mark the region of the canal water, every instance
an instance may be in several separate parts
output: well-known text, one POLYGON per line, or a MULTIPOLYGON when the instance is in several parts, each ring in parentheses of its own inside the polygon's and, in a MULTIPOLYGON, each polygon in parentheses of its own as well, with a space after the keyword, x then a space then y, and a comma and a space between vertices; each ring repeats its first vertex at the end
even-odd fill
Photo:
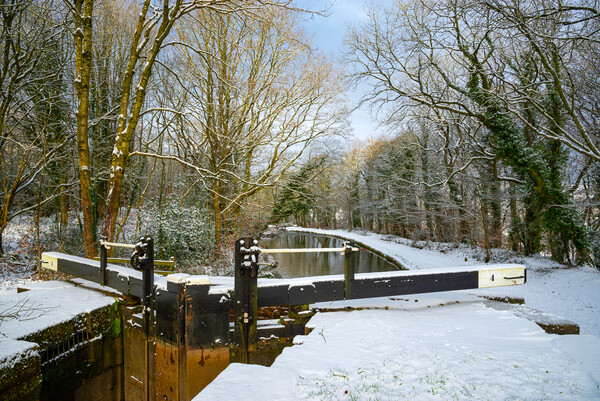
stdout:
MULTIPOLYGON (((338 252, 329 252, 325 253, 296 253, 270 254, 278 263, 277 271, 285 278, 305 277, 312 276, 338 274, 344 274, 344 257, 338 252)), ((341 248, 344 240, 317 234, 285 231, 270 240, 261 240, 259 244, 261 248, 277 249, 282 248, 291 248, 295 249, 306 248, 341 248)), ((358 267, 355 272, 360 273, 390 271, 399 270, 399 267, 380 256, 368 250, 360 249, 358 259, 358 267)))

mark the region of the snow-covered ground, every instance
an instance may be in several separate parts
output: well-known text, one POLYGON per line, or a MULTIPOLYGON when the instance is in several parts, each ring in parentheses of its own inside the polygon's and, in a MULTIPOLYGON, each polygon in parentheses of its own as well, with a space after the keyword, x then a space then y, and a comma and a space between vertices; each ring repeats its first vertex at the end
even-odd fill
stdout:
MULTIPOLYGON (((369 308, 360 311, 327 313, 318 313, 308 324, 315 328, 309 336, 296 336, 294 347, 286 348, 271 367, 233 364, 194 399, 199 400, 219 400, 241 398, 249 400, 398 400, 600 400, 600 271, 589 267, 566 268, 544 258, 527 258, 505 251, 493 250, 492 263, 521 263, 528 267, 528 283, 523 286, 347 301, 321 304, 316 306, 334 308, 349 305, 369 308), (581 335, 560 336, 547 334, 534 323, 512 312, 491 307, 482 295, 498 297, 510 296, 524 298, 525 306, 572 320, 581 327, 581 335)), ((16 294, 15 286, 31 281, 31 267, 15 263, 0 276, 0 310, 23 308, 22 319, 5 319, 0 327, 0 360, 31 345, 15 339, 36 328, 30 325, 54 323, 72 317, 74 313, 111 302, 111 298, 102 296, 82 302, 89 292, 78 294, 79 290, 64 282, 40 283, 36 293, 42 298, 30 300, 31 293, 16 294), (77 310, 58 308, 57 292, 61 293, 60 304, 72 304, 77 310), (73 295, 73 299, 64 299, 65 292, 73 295), (39 313, 38 319, 29 319, 39 313)), ((335 230, 307 230, 355 240, 389 255, 411 270, 482 264, 482 250, 448 244, 411 244, 410 240, 376 234, 335 230)))
POLYGON ((28 335, 44 329, 70 320, 77 316, 114 303, 114 297, 105 295, 99 292, 88 290, 64 281, 32 281, 28 282, 12 282, 16 285, 21 284, 32 290, 18 293, 16 288, 0 290, 0 368, 16 363, 21 353, 36 346, 36 344, 20 340, 28 335))
MULTIPOLYGON (((294 347, 286 348, 271 367, 232 364, 219 377, 197 396, 195 400, 217 400, 242 398, 248 400, 289 400, 300 399, 339 400, 600 400, 600 272, 589 267, 565 268, 543 258, 512 258, 499 250, 493 261, 524 263, 528 269, 528 283, 523 286, 338 302, 317 306, 365 306, 371 309, 350 312, 318 313, 309 324, 315 328, 309 336, 296 336, 294 347), (581 335, 560 336, 547 334, 533 322, 518 316, 509 310, 495 309, 477 295, 524 297, 526 306, 566 318, 580 325, 581 335)), ((410 247, 410 242, 378 235, 334 230, 308 230, 323 234, 331 234, 359 241, 391 256, 410 269, 425 269, 480 264, 477 253, 468 249, 439 246, 439 250, 410 247)))

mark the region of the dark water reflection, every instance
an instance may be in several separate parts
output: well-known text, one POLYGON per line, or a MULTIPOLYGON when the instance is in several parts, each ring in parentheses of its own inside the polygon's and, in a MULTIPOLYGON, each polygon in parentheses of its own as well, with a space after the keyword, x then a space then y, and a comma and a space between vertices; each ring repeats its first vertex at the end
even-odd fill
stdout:
MULTIPOLYGON (((314 276, 321 275, 344 274, 344 257, 338 252, 328 252, 326 253, 309 253, 271 254, 277 261, 279 273, 286 278, 314 276)), ((260 241, 259 245, 263 248, 338 248, 342 247, 343 240, 331 237, 308 233, 288 232, 281 233, 273 239, 260 241)), ((358 267, 355 271, 359 273, 388 271, 399 270, 396 266, 372 252, 362 249, 359 253, 358 267)))

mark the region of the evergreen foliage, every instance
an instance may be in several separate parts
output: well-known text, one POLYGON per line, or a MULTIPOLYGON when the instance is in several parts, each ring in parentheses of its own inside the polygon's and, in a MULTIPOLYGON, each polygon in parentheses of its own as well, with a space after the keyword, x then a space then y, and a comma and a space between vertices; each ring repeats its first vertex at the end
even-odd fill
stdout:
POLYGON ((292 173, 285 183, 283 184, 283 188, 277 197, 271 213, 271 222, 277 223, 290 217, 294 218, 296 222, 302 225, 306 225, 306 218, 309 213, 315 204, 316 195, 309 186, 311 182, 326 162, 326 156, 311 159, 299 169, 296 173, 292 173))
POLYGON ((144 210, 144 219, 145 223, 140 232, 152 235, 155 240, 155 257, 166 258, 175 257, 179 266, 199 265, 206 265, 206 262, 213 259, 214 244, 213 239, 214 234, 212 226, 205 209, 184 204, 176 194, 171 194, 167 198, 165 203, 159 208, 158 204, 144 210))

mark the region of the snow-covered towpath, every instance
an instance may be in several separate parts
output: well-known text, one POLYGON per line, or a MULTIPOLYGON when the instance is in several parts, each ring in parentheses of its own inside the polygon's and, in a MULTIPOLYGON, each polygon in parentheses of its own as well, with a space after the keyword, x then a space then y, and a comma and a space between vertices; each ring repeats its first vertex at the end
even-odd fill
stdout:
MULTIPOLYGON (((506 296, 523 298, 527 307, 560 316, 577 323, 581 328, 581 334, 592 334, 600 337, 600 271, 590 266, 575 267, 571 268, 559 265, 548 258, 534 257, 525 257, 511 254, 501 250, 492 250, 492 263, 515 263, 524 264, 528 270, 527 284, 523 286, 503 287, 489 289, 466 291, 473 294, 500 297, 506 296)), ((410 246, 410 240, 371 233, 350 232, 343 230, 325 230, 294 227, 288 229, 295 231, 306 231, 319 234, 336 236, 358 241, 391 257, 410 270, 441 268, 482 264, 483 250, 442 244, 438 247, 442 250, 421 249, 410 246)))
MULTIPOLYGON (((374 309, 349 312, 319 313, 309 323, 315 328, 309 336, 296 336, 294 347, 287 348, 271 367, 232 364, 194 400, 217 400, 243 398, 247 400, 292 400, 296 399, 341 400, 600 400, 600 272, 591 268, 555 268, 551 261, 540 258, 521 258, 510 262, 525 263, 528 268, 528 282, 525 286, 350 301, 353 306, 366 306, 374 309), (526 306, 562 316, 580 325, 582 334, 565 336, 547 334, 533 322, 517 316, 510 311, 490 308, 483 299, 476 296, 482 295, 523 297, 526 306)), ((391 242, 381 235, 331 230, 309 230, 317 233, 335 235, 359 241, 393 257, 409 269, 450 267, 481 263, 469 251, 445 249, 441 251, 418 249, 401 240, 391 242)), ((339 306, 345 304, 338 302, 319 306, 339 306)))

